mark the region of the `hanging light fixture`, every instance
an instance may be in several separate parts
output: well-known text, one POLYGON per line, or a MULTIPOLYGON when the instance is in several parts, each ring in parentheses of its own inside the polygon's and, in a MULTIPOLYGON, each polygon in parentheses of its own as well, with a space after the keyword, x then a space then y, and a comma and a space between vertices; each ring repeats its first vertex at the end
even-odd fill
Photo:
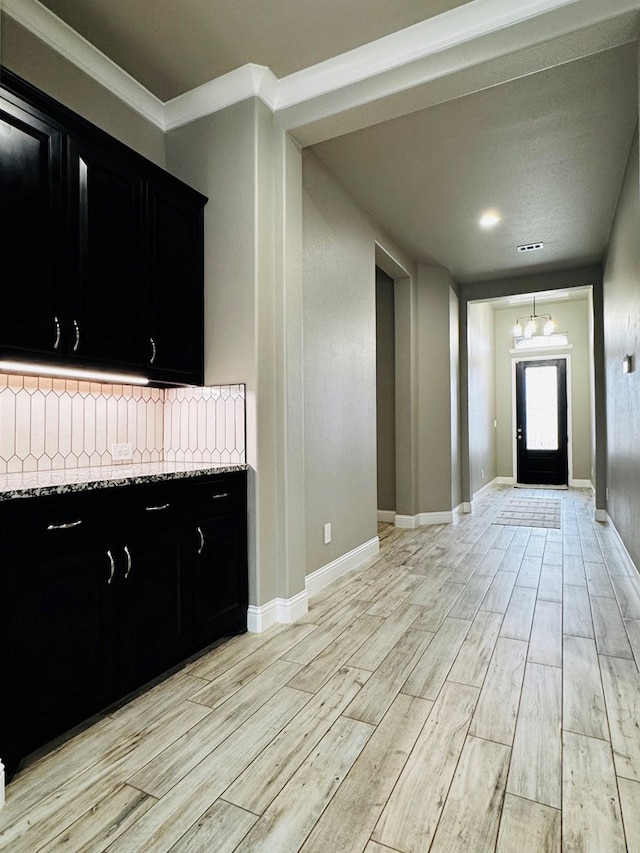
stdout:
POLYGON ((553 334, 555 328, 555 324, 550 314, 536 315, 535 297, 534 295, 532 313, 528 316, 519 317, 513 327, 513 335, 517 338, 524 337, 528 339, 532 338, 538 332, 538 321, 545 320, 544 324, 542 328, 542 333, 548 337, 553 334), (523 321, 527 323, 523 326, 523 321))

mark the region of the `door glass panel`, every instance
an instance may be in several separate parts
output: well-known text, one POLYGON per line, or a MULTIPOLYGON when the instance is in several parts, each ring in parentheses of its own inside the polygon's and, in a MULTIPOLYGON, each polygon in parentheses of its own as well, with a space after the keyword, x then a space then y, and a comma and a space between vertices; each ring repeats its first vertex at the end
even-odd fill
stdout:
POLYGON ((526 411, 526 450, 558 450, 558 412, 557 365, 526 367, 526 381, 525 385, 526 399, 525 403, 526 411))

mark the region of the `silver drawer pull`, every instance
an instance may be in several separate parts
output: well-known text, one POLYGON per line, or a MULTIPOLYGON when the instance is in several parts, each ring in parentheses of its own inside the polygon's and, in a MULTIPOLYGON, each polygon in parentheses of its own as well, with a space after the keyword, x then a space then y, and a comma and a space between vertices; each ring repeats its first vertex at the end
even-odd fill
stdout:
POLYGON ((48 525, 47 530, 55 530, 70 529, 78 526, 82 524, 82 520, 77 520, 72 522, 57 524, 52 524, 48 525))
POLYGON ((200 543, 197 552, 198 556, 199 555, 203 552, 205 542, 204 535, 202 530, 198 525, 197 529, 198 535, 199 533, 200 543))
POLYGON ((110 574, 107 583, 111 584, 114 576, 115 570, 115 562, 113 558, 112 554, 109 549, 106 553, 110 563, 110 574))
POLYGON ((151 345, 151 353, 149 361, 150 364, 154 364, 156 356, 157 350, 156 344, 154 338, 150 336, 149 340, 151 345))
POLYGON ((124 551, 127 558, 127 568, 123 578, 128 579, 131 571, 132 565, 132 557, 127 545, 125 546, 124 551))
POLYGON ((211 495, 212 499, 220 499, 229 497, 229 493, 223 493, 219 494, 211 495))
POLYGON ((164 510, 170 507, 170 503, 164 503, 166 504, 145 507, 145 511, 151 512, 164 510))
POLYGON ((77 352, 80 344, 80 328, 78 322, 75 320, 73 320, 73 324, 75 332, 75 338, 73 348, 73 352, 77 352))

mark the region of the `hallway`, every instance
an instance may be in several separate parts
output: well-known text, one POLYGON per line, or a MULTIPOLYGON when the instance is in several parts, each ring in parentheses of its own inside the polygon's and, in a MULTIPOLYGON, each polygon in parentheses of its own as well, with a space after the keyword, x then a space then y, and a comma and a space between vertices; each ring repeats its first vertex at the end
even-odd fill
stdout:
POLYGON ((26 767, 7 789, 7 803, 0 815, 0 849, 23 853, 41 851, 229 851, 353 853, 575 851, 640 851, 640 582, 606 525, 594 523, 591 491, 536 491, 497 486, 475 499, 473 515, 457 516, 455 523, 404 531, 382 524, 380 554, 360 570, 344 576, 313 599, 308 615, 297 623, 230 640, 26 767), (561 527, 527 527, 503 523, 514 497, 561 508, 561 527))

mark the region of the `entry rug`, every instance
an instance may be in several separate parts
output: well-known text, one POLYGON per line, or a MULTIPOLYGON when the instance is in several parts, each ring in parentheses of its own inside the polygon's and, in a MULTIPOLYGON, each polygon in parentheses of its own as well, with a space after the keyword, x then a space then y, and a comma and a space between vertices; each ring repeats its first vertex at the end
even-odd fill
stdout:
POLYGON ((493 523, 504 525, 552 528, 561 529, 561 509, 562 503, 560 499, 536 498, 511 498, 505 505, 493 523))

